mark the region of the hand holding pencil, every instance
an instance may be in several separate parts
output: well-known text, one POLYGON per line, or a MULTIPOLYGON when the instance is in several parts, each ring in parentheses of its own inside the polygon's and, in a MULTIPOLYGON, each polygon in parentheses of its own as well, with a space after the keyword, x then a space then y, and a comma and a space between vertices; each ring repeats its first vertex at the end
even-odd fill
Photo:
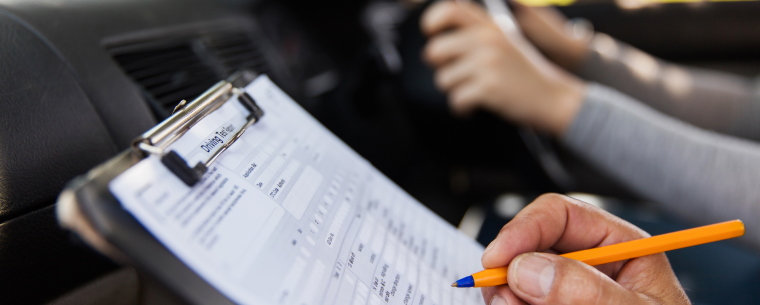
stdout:
MULTIPOLYGON (((744 235, 745 231, 743 222, 739 220, 733 220, 720 223, 634 240, 611 245, 564 254, 559 256, 576 260, 592 266, 600 265, 683 248, 738 237, 744 235)), ((450 286, 463 288, 472 287, 487 287, 507 284, 507 277, 508 267, 500 267, 481 271, 456 281, 450 286)))
POLYGON ((593 267, 573 259, 541 252, 566 253, 606 246, 649 237, 647 233, 605 211, 568 197, 553 194, 541 196, 522 211, 502 229, 498 237, 487 247, 482 259, 483 266, 488 269, 509 266, 508 273, 509 285, 482 288, 486 304, 498 305, 511 304, 690 304, 665 255, 660 253, 605 264, 593 267))

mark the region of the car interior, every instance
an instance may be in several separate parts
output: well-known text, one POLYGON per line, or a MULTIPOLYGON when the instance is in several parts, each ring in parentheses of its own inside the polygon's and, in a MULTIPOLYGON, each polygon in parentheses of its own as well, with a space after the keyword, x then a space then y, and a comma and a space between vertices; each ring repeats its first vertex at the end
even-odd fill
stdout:
MULTIPOLYGON (((468 119, 457 118, 448 111, 446 96, 433 86, 433 72, 422 62, 421 51, 426 41, 419 29, 419 16, 431 2, 422 0, 303 1, 293 0, 0 0, 0 304, 147 304, 184 303, 149 276, 118 263, 90 248, 75 235, 60 228, 55 217, 55 201, 66 183, 128 148, 131 140, 169 116, 181 99, 191 100, 219 81, 242 69, 264 73, 337 136, 418 200, 456 227, 474 216, 477 240, 486 245, 516 212, 508 210, 517 202, 518 208, 545 192, 594 194, 608 209, 650 232, 666 232, 694 226, 647 204, 543 135, 510 124, 492 115, 480 112, 468 119)), ((753 76, 760 75, 760 1, 676 1, 646 5, 630 0, 580 0, 559 8, 567 17, 588 19, 595 31, 603 32, 657 56, 674 62, 753 76)), ((760 253, 730 242, 693 250, 679 250, 670 255, 675 270, 695 304, 750 304, 760 302, 760 253), (706 264, 700 253, 708 252, 742 264, 706 264)))

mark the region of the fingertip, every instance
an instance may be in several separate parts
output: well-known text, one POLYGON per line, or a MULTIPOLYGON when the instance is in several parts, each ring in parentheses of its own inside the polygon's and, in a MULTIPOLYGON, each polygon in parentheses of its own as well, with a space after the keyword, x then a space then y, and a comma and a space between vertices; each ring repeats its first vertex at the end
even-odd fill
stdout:
POLYGON ((452 115, 458 118, 463 119, 470 117, 473 111, 472 106, 467 104, 465 101, 461 100, 450 99, 449 105, 450 111, 452 115))
POLYGON ((508 305, 504 298, 498 295, 495 295, 488 304, 491 305, 508 305))
POLYGON ((483 287, 481 288, 481 292, 483 299, 486 303, 493 298, 496 294, 496 289, 498 286, 494 287, 483 287))
POLYGON ((515 258, 510 265, 508 272, 509 285, 515 295, 532 304, 557 304, 560 300, 570 304, 591 304, 599 300, 635 300, 640 296, 621 286, 595 268, 578 261, 556 255, 535 252, 521 255, 515 258))
POLYGON ((450 89, 448 93, 449 108, 453 115, 460 118, 466 118, 472 115, 479 106, 480 93, 482 92, 477 82, 468 81, 459 84, 455 87, 450 89))
POLYGON ((503 304, 512 305, 528 305, 524 301, 520 300, 511 290, 508 285, 501 285, 499 286, 482 288, 484 300, 488 305, 505 305, 503 304))
POLYGON ((536 299, 543 299, 551 292, 554 282, 556 271, 555 262, 545 255, 538 253, 527 253, 516 256, 509 265, 508 276, 510 286, 516 293, 529 296, 536 299))
POLYGON ((440 31, 442 26, 445 25, 447 20, 451 19, 454 14, 456 14, 457 7, 455 1, 437 1, 427 8, 427 10, 422 15, 420 23, 421 30, 425 35, 430 36, 440 31))
POLYGON ((428 8, 423 14, 420 21, 421 31, 427 36, 431 36, 443 31, 458 27, 465 26, 475 23, 491 20, 489 16, 484 9, 476 4, 469 1, 437 1, 428 8))
POLYGON ((441 40, 443 39, 443 35, 437 36, 430 39, 427 43, 422 51, 422 57, 424 62, 430 66, 437 66, 443 62, 440 59, 442 51, 441 40))
POLYGON ((485 269, 486 268, 493 267, 494 265, 494 261, 495 257, 499 254, 498 251, 493 251, 494 249, 498 247, 500 234, 485 248, 485 249, 483 254, 481 258, 481 263, 485 269))
POLYGON ((562 204, 565 202, 574 203, 578 200, 568 196, 562 194, 556 193, 544 193, 537 197, 533 202, 545 202, 548 204, 562 204))

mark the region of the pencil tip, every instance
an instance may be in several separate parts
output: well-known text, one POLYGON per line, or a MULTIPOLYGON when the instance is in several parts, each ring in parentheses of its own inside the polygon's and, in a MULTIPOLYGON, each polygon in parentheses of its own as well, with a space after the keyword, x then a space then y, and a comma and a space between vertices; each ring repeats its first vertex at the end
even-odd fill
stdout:
POLYGON ((464 288, 467 287, 475 287, 475 285, 474 280, 472 276, 468 276, 458 280, 452 284, 452 287, 464 288))

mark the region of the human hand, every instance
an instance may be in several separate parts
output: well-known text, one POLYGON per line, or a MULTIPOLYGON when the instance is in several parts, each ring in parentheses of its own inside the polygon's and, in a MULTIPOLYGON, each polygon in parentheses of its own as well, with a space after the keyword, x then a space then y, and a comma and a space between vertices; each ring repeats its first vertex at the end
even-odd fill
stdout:
POLYGON ((450 108, 457 114, 467 114, 478 108, 484 108, 514 122, 544 130, 560 136, 572 122, 582 103, 585 87, 583 82, 546 60, 533 46, 517 33, 503 33, 484 10, 475 4, 449 1, 439 1, 431 6, 424 14, 421 21, 421 28, 430 39, 424 51, 424 59, 436 69, 435 78, 436 85, 448 94, 450 108))
POLYGON ((546 7, 532 7, 526 6, 514 1, 512 4, 512 11, 523 35, 545 55, 549 59, 561 67, 569 71, 574 71, 579 68, 589 53, 590 49, 590 44, 593 33, 579 30, 568 30, 568 22, 566 18, 554 8, 546 7))
POLYGON ((665 255, 661 253, 593 267, 577 261, 548 253, 564 253, 603 246, 648 237, 646 232, 598 208, 571 198, 550 193, 540 197, 522 211, 502 229, 496 239, 487 247, 482 259, 484 269, 508 266, 508 285, 483 288, 482 294, 489 305, 544 304, 649 304, 684 305, 690 303, 673 272, 665 255))

